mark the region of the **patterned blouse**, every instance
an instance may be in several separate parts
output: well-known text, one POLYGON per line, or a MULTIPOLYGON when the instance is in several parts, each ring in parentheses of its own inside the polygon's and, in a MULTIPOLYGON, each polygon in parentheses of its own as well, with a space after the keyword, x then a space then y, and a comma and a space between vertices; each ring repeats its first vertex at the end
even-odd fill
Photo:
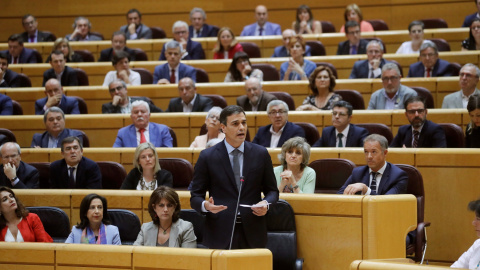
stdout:
MULTIPOLYGON (((324 110, 328 110, 332 109, 333 104, 343 99, 342 98, 339 94, 333 94, 327 102, 325 106, 323 108, 319 108, 319 109, 324 110)), ((307 104, 312 105, 318 108, 316 104, 315 105, 315 100, 316 96, 312 95, 307 97, 306 97, 302 104, 302 105, 306 105, 307 104)))

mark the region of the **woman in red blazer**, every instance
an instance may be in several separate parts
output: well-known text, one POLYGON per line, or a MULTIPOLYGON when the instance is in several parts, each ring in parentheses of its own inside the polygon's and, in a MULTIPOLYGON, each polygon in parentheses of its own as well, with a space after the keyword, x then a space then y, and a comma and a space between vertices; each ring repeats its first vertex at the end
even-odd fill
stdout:
POLYGON ((217 43, 213 49, 214 53, 214 59, 232 59, 236 52, 243 51, 243 47, 238 42, 235 38, 235 35, 229 27, 222 27, 218 33, 217 38, 217 43))

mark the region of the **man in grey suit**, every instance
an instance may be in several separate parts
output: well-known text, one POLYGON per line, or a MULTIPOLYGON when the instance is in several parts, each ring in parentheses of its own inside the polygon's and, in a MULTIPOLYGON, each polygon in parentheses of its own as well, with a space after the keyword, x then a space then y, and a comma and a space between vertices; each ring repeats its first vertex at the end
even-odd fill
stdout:
POLYGON ((122 26, 119 30, 125 33, 128 40, 145 39, 151 39, 152 37, 152 32, 150 28, 143 24, 142 23, 142 16, 140 12, 136 9, 132 9, 127 12, 126 18, 127 16, 127 25, 122 26))
POLYGON ((475 95, 480 95, 480 91, 477 87, 479 80, 480 73, 480 69, 473 64, 469 63, 463 66, 460 71, 459 78, 459 85, 461 90, 450 94, 444 97, 442 108, 466 108, 468 101, 470 96, 475 95))
POLYGON ((128 97, 127 86, 125 82, 119 79, 116 79, 109 84, 109 91, 112 98, 112 101, 102 105, 102 113, 106 114, 115 113, 130 114, 132 109, 132 103, 138 100, 142 100, 148 103, 151 112, 163 112, 161 109, 154 105, 152 101, 144 97, 128 97))
POLYGON ((273 95, 263 91, 261 82, 258 78, 252 77, 245 82, 246 95, 243 95, 237 98, 237 105, 241 106, 245 111, 266 111, 268 103, 273 100, 278 99, 273 95))
POLYGON ((66 36, 66 38, 70 41, 98 41, 103 39, 98 36, 90 34, 91 26, 91 22, 85 17, 80 16, 80 17, 75 18, 73 26, 74 31, 73 33, 66 36))
POLYGON ((393 63, 388 63, 383 66, 381 79, 382 79, 383 88, 374 92, 372 95, 367 109, 404 109, 404 101, 413 96, 417 96, 416 91, 406 86, 400 84, 401 77, 402 77, 397 65, 393 63))
POLYGON ((179 81, 178 85, 179 97, 171 99, 168 107, 166 112, 207 112, 213 107, 213 103, 211 99, 207 97, 197 94, 195 84, 192 79, 188 77, 184 77, 179 81))

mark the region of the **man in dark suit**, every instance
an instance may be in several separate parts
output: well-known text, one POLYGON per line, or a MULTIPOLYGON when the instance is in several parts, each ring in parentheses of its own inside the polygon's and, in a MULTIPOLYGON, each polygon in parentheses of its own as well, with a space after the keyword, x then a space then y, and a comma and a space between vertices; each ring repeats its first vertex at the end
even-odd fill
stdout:
POLYGON ((54 36, 50 33, 48 33, 42 32, 38 30, 38 23, 37 18, 30 14, 27 14, 23 16, 22 20, 22 24, 25 30, 25 32, 21 34, 21 36, 24 42, 32 43, 43 42, 51 42, 55 41, 55 40, 54 36))
POLYGON ((408 77, 443 77, 454 76, 449 62, 441 59, 439 59, 438 50, 436 44, 428 40, 423 42, 420 48, 420 59, 421 61, 411 64, 409 68, 408 77))
POLYGON ((112 98, 112 102, 104 103, 102 106, 102 113, 107 114, 113 113, 117 113, 130 114, 131 112, 133 102, 138 100, 142 100, 148 103, 151 112, 163 112, 161 109, 154 105, 152 101, 144 97, 128 97, 127 87, 126 83, 122 80, 116 79, 109 84, 109 92, 112 98))
POLYGON ((462 27, 470 27, 472 22, 475 18, 480 18, 480 0, 474 0, 475 4, 476 4, 477 12, 474 13, 466 16, 464 21, 462 25, 462 27))
POLYGON ((185 77, 178 82, 179 97, 171 99, 166 112, 207 112, 213 107, 213 103, 211 99, 207 97, 201 95, 196 92, 195 82, 189 77, 185 77))
POLYGON ((48 80, 53 78, 58 80, 61 84, 61 86, 78 86, 78 80, 76 71, 70 67, 65 65, 66 62, 64 54, 60 50, 56 50, 51 53, 50 64, 52 68, 45 71, 43 75, 43 81, 42 86, 44 86, 48 80))
POLYGON ((142 16, 140 12, 136 9, 132 9, 127 12, 126 18, 127 16, 127 25, 122 26, 120 29, 121 32, 125 33, 127 40, 152 39, 152 33, 151 29, 142 23, 142 16))
POLYGON ((241 36, 258 36, 277 35, 281 35, 281 28, 279 24, 268 22, 268 13, 267 8, 263 5, 258 5, 255 9, 255 18, 257 22, 244 27, 241 33, 241 36))
POLYGON ((190 19, 191 25, 188 27, 189 31, 189 38, 212 37, 217 37, 218 31, 218 27, 215 27, 211 25, 209 25, 205 23, 206 19, 206 15, 205 11, 201 8, 196 7, 191 10, 190 15, 190 19))
POLYGON ((196 164, 192 183, 190 204, 197 212, 206 215, 203 244, 209 248, 218 249, 227 249, 231 245, 232 249, 249 248, 265 248, 267 240, 267 234, 266 221, 264 216, 268 210, 268 204, 272 204, 277 202, 279 194, 274 175, 270 156, 266 148, 246 141, 247 123, 245 113, 240 106, 231 105, 222 110, 220 117, 221 127, 225 136, 225 140, 201 152, 196 164), (254 205, 257 207, 241 207, 235 212, 238 197, 240 204, 254 205), (207 190, 210 198, 205 200, 207 190), (230 240, 232 233, 233 237, 232 243, 230 240), (265 197, 261 198, 262 191, 265 197), (239 179, 244 179, 243 184, 239 179))
POLYGON ((258 78, 252 77, 247 79, 245 83, 246 95, 243 95, 237 98, 237 105, 242 107, 246 111, 266 111, 268 105, 270 101, 278 99, 273 95, 263 91, 261 82, 258 78))
POLYGON ((377 40, 371 40, 367 45, 367 60, 360 60, 356 61, 352 69, 349 79, 364 78, 380 78, 382 74, 382 68, 385 64, 391 62, 383 59, 383 54, 384 48, 381 42, 377 40))
POLYGON ((13 104, 11 98, 3 94, 0 94, 0 115, 12 115, 13 113, 13 104))
POLYGON ((164 48, 166 48, 167 62, 166 64, 160 65, 155 67, 153 77, 153 84, 163 84, 178 83, 182 78, 187 77, 191 78, 196 83, 196 69, 190 66, 181 63, 182 48, 180 43, 176 41, 172 40, 165 44, 164 48))
POLYGON ((20 146, 16 143, 12 142, 8 142, 0 146, 0 156, 2 159, 2 164, 0 168, 0 186, 6 186, 11 188, 20 189, 24 189, 39 188, 39 174, 38 170, 34 167, 28 164, 21 161, 21 151, 20 146))
MULTIPOLYGON (((205 54, 203 49, 200 43, 192 40, 189 38, 188 25, 185 21, 176 21, 173 25, 172 29, 173 35, 174 40, 181 44, 182 48, 182 54, 180 59, 185 60, 205 59, 205 54)), ((167 58, 165 54, 166 50, 166 43, 162 49, 161 54, 159 60, 166 60, 167 58)))
POLYGON ((8 51, 1 51, 7 53, 8 63, 11 64, 36 63, 38 63, 37 58, 32 49, 24 48, 24 43, 23 39, 20 34, 13 34, 8 39, 8 51))
POLYGON ((87 158, 83 157, 83 147, 81 141, 76 137, 67 137, 61 141, 61 153, 64 159, 58 160, 51 163, 50 168, 50 188, 55 189, 102 189, 102 177, 100 169, 97 163, 87 158))
POLYGON ((383 135, 373 134, 366 137, 364 141, 364 150, 367 166, 356 167, 353 171, 351 175, 337 193, 338 194, 353 195, 357 194, 364 195, 379 195, 402 194, 406 192, 408 183, 408 174, 396 166, 386 161, 386 157, 388 152, 388 141, 383 135))
POLYGON ((79 138, 83 146, 84 135, 81 131, 72 129, 65 128, 65 119, 64 112, 59 108, 54 106, 47 109, 44 115, 44 122, 46 131, 42 133, 35 133, 33 136, 31 146, 33 148, 56 148, 60 147, 63 139, 67 137, 74 136, 79 138))
MULTIPOLYGON (((288 47, 289 42, 290 38, 296 35, 295 31, 291 29, 287 29, 282 32, 282 34, 283 46, 278 46, 274 48, 274 53, 271 57, 289 57, 290 53, 288 47)), ((306 46, 304 56, 311 56, 311 47, 307 45, 306 46)))
POLYGON ((63 88, 60 84, 58 80, 54 79, 49 79, 45 85, 45 91, 46 97, 41 99, 36 100, 35 105, 35 114, 40 115, 44 114, 47 109, 53 106, 56 106, 62 109, 63 112, 67 114, 80 114, 78 102, 76 98, 72 97, 68 97, 64 95, 63 88))
POLYGON ((389 147, 424 148, 443 148, 447 147, 445 133, 442 127, 426 119, 428 110, 425 107, 425 100, 419 96, 415 96, 406 100, 404 105, 406 109, 405 114, 411 125, 404 125, 400 127, 397 134, 391 143, 389 147))
POLYGON ((112 61, 113 57, 116 52, 123 51, 129 54, 129 57, 130 61, 135 61, 135 51, 127 47, 126 46, 126 38, 127 40, 125 33, 121 31, 117 31, 113 33, 111 40, 112 44, 112 48, 105 49, 101 51, 100 56, 98 60, 98 62, 105 62, 112 61))
POLYGON ((346 28, 345 34, 348 40, 343 42, 340 42, 337 49, 337 55, 345 55, 366 54, 366 48, 368 41, 360 38, 360 28, 359 24, 355 21, 348 21, 345 25, 345 30, 346 28))
POLYGON ((313 144, 313 147, 362 147, 364 139, 368 136, 368 132, 366 129, 350 124, 352 117, 353 108, 351 104, 345 101, 338 101, 333 105, 332 112, 332 125, 323 129, 321 138, 313 144))
POLYGON ((298 136, 305 138, 305 133, 302 127, 287 121, 288 119, 288 105, 284 101, 280 100, 274 100, 268 103, 267 110, 268 116, 272 124, 266 126, 260 127, 252 142, 261 145, 265 147, 269 147, 273 148, 278 147, 282 147, 285 141, 291 138, 298 136))
POLYGON ((71 34, 69 34, 64 37, 70 41, 97 41, 102 40, 102 38, 96 35, 94 35, 90 34, 91 26, 91 22, 85 17, 80 16, 75 18, 73 26, 74 32, 71 34))
POLYGON ((15 72, 9 69, 8 68, 8 57, 6 53, 2 52, 0 52, 0 88, 21 87, 22 87, 18 73, 15 72))

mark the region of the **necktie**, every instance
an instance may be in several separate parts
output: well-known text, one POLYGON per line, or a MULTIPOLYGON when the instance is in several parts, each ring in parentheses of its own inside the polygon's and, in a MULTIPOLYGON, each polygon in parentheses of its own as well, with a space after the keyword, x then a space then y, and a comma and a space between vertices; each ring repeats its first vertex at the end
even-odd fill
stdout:
POLYGON ((35 42, 35 35, 31 35, 30 37, 29 35, 30 41, 28 42, 33 43, 35 42))
POLYGON ((176 69, 171 69, 170 83, 176 83, 175 70, 176 69))
POLYGON ((375 78, 374 71, 373 73, 373 68, 371 69, 370 78, 375 78))
POLYGON ((75 167, 69 167, 69 179, 68 184, 69 188, 73 189, 74 187, 75 189, 75 180, 74 175, 75 167))
POLYGON ((263 34, 263 30, 264 30, 261 26, 259 29, 259 36, 262 36, 263 34))
POLYGON ((431 77, 431 69, 429 68, 428 67, 426 77, 431 77))
POLYGON ((343 144, 342 139, 344 135, 341 133, 340 133, 337 135, 338 139, 338 143, 337 147, 340 148, 344 147, 343 146, 343 144))
POLYGON ((351 53, 352 55, 357 54, 357 46, 355 45, 351 45, 351 53))
POLYGON ((371 172, 372 178, 372 180, 370 185, 371 193, 369 194, 373 195, 376 195, 377 193, 377 186, 376 177, 380 174, 377 172, 371 172))
POLYGON ((418 146, 419 135, 419 131, 415 130, 413 132, 414 137, 412 145, 413 148, 417 148, 418 146))
POLYGON ((18 62, 18 57, 14 57, 14 59, 13 64, 17 64, 18 62))
POLYGON ((196 33, 196 37, 200 37, 200 30, 197 30, 196 33))
POLYGON ((140 135, 140 144, 143 143, 147 142, 146 139, 144 132, 146 130, 142 128, 143 129, 139 129, 140 135))
POLYGON ((240 186, 240 164, 238 155, 239 155, 240 152, 241 151, 236 148, 232 151, 233 159, 233 168, 234 176, 238 189, 240 186))

